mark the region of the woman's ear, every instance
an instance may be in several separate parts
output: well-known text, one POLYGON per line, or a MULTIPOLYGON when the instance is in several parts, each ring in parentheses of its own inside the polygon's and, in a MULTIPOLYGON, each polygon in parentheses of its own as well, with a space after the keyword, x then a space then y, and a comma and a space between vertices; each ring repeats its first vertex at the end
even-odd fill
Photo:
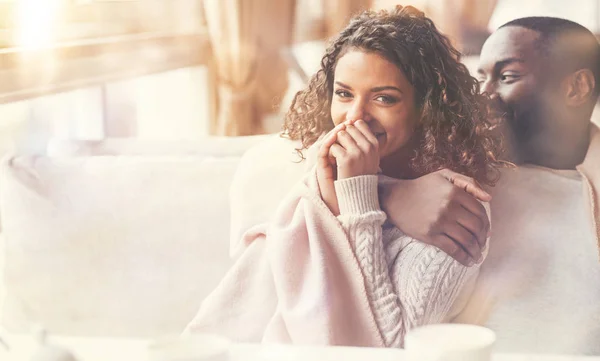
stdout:
POLYGON ((591 70, 587 69, 580 69, 569 76, 567 80, 567 87, 566 100, 568 105, 575 107, 587 103, 593 96, 596 85, 594 76, 591 70))

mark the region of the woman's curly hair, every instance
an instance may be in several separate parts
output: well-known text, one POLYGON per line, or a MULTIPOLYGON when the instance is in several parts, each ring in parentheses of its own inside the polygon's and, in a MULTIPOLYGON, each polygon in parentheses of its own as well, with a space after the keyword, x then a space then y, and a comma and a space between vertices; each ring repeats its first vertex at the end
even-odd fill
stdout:
POLYGON ((496 158, 500 150, 490 132, 491 126, 487 111, 488 98, 480 94, 478 81, 470 75, 465 65, 459 62, 460 53, 452 46, 448 38, 440 33, 432 21, 416 8, 397 6, 393 11, 367 11, 353 18, 348 25, 330 44, 321 61, 321 68, 311 79, 306 89, 297 93, 286 116, 284 126, 284 136, 303 142, 300 152, 315 143, 322 134, 332 129, 334 125, 330 115, 335 69, 338 59, 351 49, 379 53, 401 69, 415 90, 416 105, 421 115, 415 134, 420 137, 418 147, 410 165, 416 174, 425 174, 446 168, 471 177, 486 185, 492 185, 498 180, 500 161, 496 158))

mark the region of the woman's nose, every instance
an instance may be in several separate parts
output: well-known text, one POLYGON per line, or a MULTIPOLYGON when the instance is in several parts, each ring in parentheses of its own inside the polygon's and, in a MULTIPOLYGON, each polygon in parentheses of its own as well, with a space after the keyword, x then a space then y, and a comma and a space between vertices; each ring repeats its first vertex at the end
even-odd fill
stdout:
POLYGON ((365 106, 362 102, 357 100, 358 101, 353 102, 348 110, 346 114, 346 121, 353 121, 362 120, 367 121, 368 116, 366 111, 365 106))

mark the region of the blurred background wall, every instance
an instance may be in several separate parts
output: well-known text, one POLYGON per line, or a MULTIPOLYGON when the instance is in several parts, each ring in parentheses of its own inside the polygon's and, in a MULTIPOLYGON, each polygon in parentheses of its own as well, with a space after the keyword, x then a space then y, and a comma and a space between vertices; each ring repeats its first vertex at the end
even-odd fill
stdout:
POLYGON ((43 149, 49 138, 100 139, 111 137, 130 137, 150 139, 201 139, 210 135, 234 136, 276 132, 295 92, 304 86, 308 78, 317 68, 328 39, 344 27, 351 16, 365 9, 389 8, 398 4, 416 6, 425 12, 465 55, 476 56, 489 33, 506 21, 529 15, 549 15, 576 20, 600 35, 600 0, 412 0, 408 1, 374 0, 0 0, 0 153, 20 147, 34 152, 43 149))

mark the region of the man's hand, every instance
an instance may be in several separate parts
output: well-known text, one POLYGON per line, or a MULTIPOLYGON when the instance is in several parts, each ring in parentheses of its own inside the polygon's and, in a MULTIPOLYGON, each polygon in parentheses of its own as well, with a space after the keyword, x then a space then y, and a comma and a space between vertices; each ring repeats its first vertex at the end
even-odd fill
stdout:
POLYGON ((447 170, 441 170, 413 180, 397 180, 381 190, 381 203, 391 222, 409 236, 423 242, 436 246, 465 266, 469 266, 480 261, 490 227, 490 223, 484 207, 479 201, 488 202, 492 199, 475 180, 457 173, 447 170))

